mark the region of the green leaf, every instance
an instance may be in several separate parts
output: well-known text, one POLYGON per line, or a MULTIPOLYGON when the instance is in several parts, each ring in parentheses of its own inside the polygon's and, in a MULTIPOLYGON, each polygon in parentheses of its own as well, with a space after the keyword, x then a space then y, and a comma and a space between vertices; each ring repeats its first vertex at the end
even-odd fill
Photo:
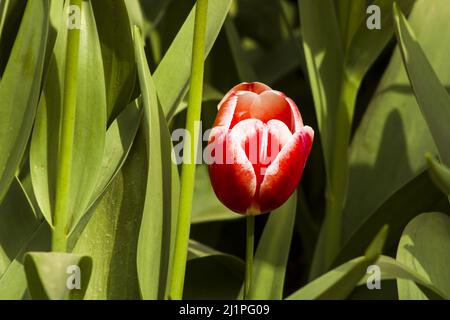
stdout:
POLYGON ((62 300, 75 299, 79 300, 83 299, 91 275, 92 267, 92 259, 89 257, 75 254, 61 253, 30 252, 25 255, 24 262, 24 266, 27 279, 28 287, 31 298, 37 300, 62 300), (79 283, 79 289, 77 286, 77 280, 79 283))
MULTIPOLYGON (((155 72, 154 79, 160 103, 166 118, 171 118, 177 107, 188 90, 188 83, 191 71, 192 49, 192 43, 194 27, 195 8, 193 8, 155 72)), ((210 0, 208 4, 207 22, 205 40, 205 59, 210 51, 218 35, 231 4, 231 0, 210 0)))
POLYGON ((142 40, 139 30, 135 27, 134 37, 135 43, 135 52, 144 109, 144 130, 146 139, 148 158, 147 189, 137 251, 137 267, 141 294, 144 299, 154 299, 163 298, 170 273, 170 264, 173 248, 174 235, 173 231, 176 225, 176 215, 178 211, 179 183, 178 170, 172 159, 172 147, 170 135, 164 115, 158 103, 155 86, 146 59, 142 40))
MULTIPOLYGON (((393 17, 392 0, 377 0, 372 3, 380 8, 381 18, 381 30, 369 30, 366 23, 369 16, 364 13, 363 17, 360 21, 359 27, 355 33, 347 53, 346 62, 346 70, 349 75, 359 83, 361 82, 366 73, 392 38, 395 29, 393 17)), ((416 0, 397 0, 396 3, 401 7, 404 12, 410 12, 416 0)), ((366 2, 361 0, 352 0, 351 3, 366 2)))
MULTIPOLYGON (((95 189, 100 172, 104 148, 106 129, 106 104, 105 89, 101 51, 93 14, 90 2, 82 1, 81 18, 80 49, 78 55, 77 101, 76 112, 70 185, 71 195, 69 201, 69 221, 68 229, 74 226, 74 222, 79 220, 86 210, 95 189)), ((52 225, 55 195, 56 173, 62 106, 62 92, 65 66, 67 34, 66 28, 62 28, 63 32, 59 32, 56 42, 54 54, 51 62, 40 103, 32 140, 30 154, 30 162, 33 187, 40 207, 47 221, 52 225)), ((66 19, 61 19, 61 24, 66 24, 66 19)))
POLYGON ((407 183, 394 193, 381 205, 372 212, 368 213, 364 220, 355 229, 351 234, 348 234, 339 254, 333 264, 336 266, 357 256, 361 255, 364 250, 370 241, 367 237, 368 234, 373 234, 385 224, 390 225, 390 230, 386 245, 386 249, 391 250, 395 249, 402 232, 407 223, 414 217, 431 208, 435 207, 438 202, 443 198, 442 194, 438 191, 429 177, 427 172, 423 172, 407 183))
MULTIPOLYGON (((142 117, 142 113, 138 105, 138 100, 136 100, 126 107, 113 122, 106 133, 104 153, 102 163, 100 174, 87 211, 92 210, 105 192, 111 182, 120 170, 128 155, 139 127, 142 117)), ((71 232, 77 227, 82 217, 79 218, 74 224, 71 232)))
POLYGON ((269 217, 258 245, 254 259, 253 272, 253 278, 250 290, 249 298, 260 300, 281 300, 283 297, 283 292, 286 269, 288 259, 295 221, 297 199, 297 195, 295 192, 288 201, 281 207, 272 212, 269 217))
POLYGON ((329 299, 345 299, 353 290, 357 285, 360 280, 366 273, 367 268, 375 262, 381 254, 387 235, 387 228, 385 225, 375 237, 367 249, 365 255, 354 259, 332 270, 311 282, 304 287, 292 294, 286 299, 295 300, 329 299))
POLYGON ((343 50, 340 37, 337 19, 334 9, 333 1, 329 0, 318 1, 312 0, 299 0, 300 17, 302 25, 303 44, 308 74, 316 112, 317 119, 324 151, 326 165, 327 169, 330 159, 331 138, 332 130, 331 125, 335 118, 337 106, 340 99, 341 84, 343 79, 343 50), (334 54, 324 54, 327 52, 334 54))
POLYGON ((136 262, 139 233, 144 205, 147 177, 144 173, 147 171, 147 155, 145 138, 141 130, 137 136, 126 161, 107 189, 89 218, 86 226, 78 235, 75 231, 70 240, 77 243, 72 252, 91 256, 94 262, 92 275, 86 292, 85 299, 92 300, 121 299, 140 299, 140 293, 138 281, 136 262))
POLYGON ((186 272, 186 277, 183 295, 183 299, 209 299, 218 300, 220 299, 233 300, 237 299, 244 279, 244 272, 245 266, 243 261, 233 256, 220 254, 222 255, 213 255, 192 259, 187 261, 186 272))
POLYGON ((104 68, 106 91, 106 96, 108 115, 108 119, 114 119, 128 104, 134 88, 136 75, 136 69, 133 46, 132 32, 126 6, 123 0, 95 0, 91 1, 94 13, 100 41, 104 68))
POLYGON ((432 179, 435 184, 441 191, 450 196, 450 169, 441 164, 436 160, 429 155, 427 155, 427 160, 429 169, 428 170, 429 173, 432 179))
MULTIPOLYGON (((0 300, 17 300, 22 299, 27 288, 27 282, 23 264, 23 258, 26 253, 30 251, 43 250, 49 250, 50 246, 50 240, 51 236, 50 229, 47 223, 45 221, 38 225, 30 232, 26 234, 26 238, 20 250, 14 253, 14 258, 3 273, 0 276, 0 300)), ((16 236, 19 233, 15 233, 16 236)))
POLYGON ((46 42, 49 25, 49 0, 28 2, 9 60, 0 82, 0 148, 1 152, 0 159, 0 203, 14 178, 16 170, 21 160, 31 133, 40 91, 45 55, 46 42))
MULTIPOLYGON (((425 278, 413 270, 408 268, 400 263, 400 262, 390 257, 386 256, 380 256, 374 265, 378 266, 381 272, 380 276, 381 280, 402 279, 412 281, 420 287, 430 298, 441 299, 445 299, 445 294, 443 293, 425 278)), ((359 285, 367 285, 367 280, 368 282, 371 275, 369 272, 359 283, 359 285)))
MULTIPOLYGON (((424 155, 428 151, 436 154, 434 143, 412 92, 402 61, 400 52, 396 50, 386 71, 361 122, 354 135, 350 151, 350 171, 346 205, 343 217, 342 239, 345 243, 373 213, 394 195, 410 183, 423 172, 426 165, 424 155)), ((450 8, 446 0, 428 1, 421 0, 416 2, 410 17, 410 23, 417 32, 419 40, 443 83, 450 86, 450 68, 448 68, 448 59, 440 53, 450 51, 450 41, 441 41, 441 37, 450 36, 449 20, 450 16, 450 8)), ((431 189, 416 190, 414 198, 405 194, 404 203, 410 202, 426 204, 428 199, 437 199, 431 189)), ((393 236, 399 228, 403 228, 408 221, 399 217, 397 225, 390 225, 393 236)), ((400 205, 396 215, 406 216, 407 212, 400 205)), ((388 240, 391 246, 393 241, 388 240)), ((359 254, 354 252, 353 257, 359 254)))
POLYGON ((352 40, 354 35, 360 26, 362 20, 364 20, 365 14, 365 10, 367 5, 365 0, 341 0, 339 1, 335 1, 336 8, 339 25, 342 37, 342 41, 345 48, 350 44, 352 40))
POLYGON ((450 132, 447 125, 450 121, 450 98, 446 90, 433 70, 432 66, 428 60, 409 24, 403 14, 399 13, 398 8, 394 5, 397 36, 400 46, 404 63, 413 89, 418 103, 432 135, 443 163, 450 167, 450 148, 448 147, 450 142, 450 132))
MULTIPOLYGON (((445 294, 446 299, 450 299, 450 276, 448 271, 448 267, 450 263, 450 252, 448 249, 450 245, 450 219, 447 215, 440 213, 425 213, 413 219, 406 227, 401 237, 397 252, 397 260, 410 269, 413 270, 424 278, 445 294)), ((427 298, 421 290, 412 281, 398 280, 398 291, 400 299, 425 299, 427 298)))
POLYGON ((15 258, 22 248, 27 242, 32 234, 38 229, 41 223, 36 219, 31 206, 18 180, 14 179, 3 202, 0 206, 0 275, 5 271, 8 266, 15 258))

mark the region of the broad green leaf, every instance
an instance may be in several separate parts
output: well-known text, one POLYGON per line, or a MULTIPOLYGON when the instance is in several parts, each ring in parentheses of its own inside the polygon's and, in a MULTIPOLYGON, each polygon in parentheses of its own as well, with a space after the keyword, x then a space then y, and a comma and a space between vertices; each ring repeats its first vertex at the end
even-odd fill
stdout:
MULTIPOLYGON (((390 257, 386 256, 380 256, 374 264, 379 267, 381 272, 380 276, 381 280, 401 279, 413 281, 416 284, 431 298, 440 299, 445 299, 445 294, 432 284, 425 278, 412 269, 410 269, 403 265, 398 261, 390 257)), ((371 273, 367 273, 359 283, 359 285, 367 285, 367 283, 370 279, 371 273)))
POLYGON ((140 295, 136 264, 138 239, 144 204, 147 176, 143 173, 147 172, 147 159, 145 139, 141 130, 137 136, 126 161, 107 189, 89 218, 86 226, 78 237, 73 234, 74 242, 78 239, 73 252, 85 255, 91 256, 93 260, 93 271, 85 297, 89 300, 126 299, 139 299, 140 295))
POLYGON ((432 135, 440 156, 444 164, 450 167, 450 150, 449 146, 450 140, 450 132, 447 125, 450 121, 450 98, 444 87, 435 73, 411 27, 404 16, 404 15, 398 12, 398 8, 394 5, 395 16, 397 37, 401 50, 404 63, 413 89, 418 103, 432 135))
POLYGON ((24 262, 24 266, 30 295, 32 299, 39 300, 64 300, 73 299, 80 300, 84 297, 92 271, 92 259, 88 256, 66 253, 30 252, 25 255, 24 262))
POLYGON ((356 258, 341 265, 318 278, 308 284, 288 297, 287 300, 301 300, 324 299, 345 299, 353 290, 361 279, 366 273, 367 268, 375 262, 381 254, 387 235, 387 227, 383 227, 370 244, 364 256, 356 258))
MULTIPOLYGON (((426 165, 424 155, 428 151, 436 154, 434 143, 413 94, 401 59, 400 52, 396 50, 373 98, 354 136, 350 151, 350 168, 349 183, 346 206, 344 211, 342 236, 344 243, 355 233, 368 217, 405 186, 409 185, 416 177, 422 173, 426 165)), ((441 40, 450 37, 450 8, 446 0, 437 0, 432 2, 425 0, 417 0, 410 17, 410 22, 417 33, 418 39, 443 83, 450 85, 450 69, 447 57, 441 53, 450 51, 450 41, 441 40)), ((426 192, 418 192, 414 198, 406 195, 404 200, 419 203, 426 203, 426 197, 432 197, 427 189, 426 192)), ((403 219, 403 225, 390 226, 393 231, 404 227, 407 222, 403 219)), ((405 215, 403 208, 395 214, 405 215)), ((352 256, 358 256, 355 251, 352 256)))
POLYGON ((313 97, 320 134, 327 168, 330 160, 330 151, 333 131, 331 126, 335 120, 336 110, 340 99, 343 76, 343 49, 336 15, 334 9, 334 5, 332 0, 324 0, 320 1, 312 0, 299 0, 300 17, 302 25, 303 44, 309 80, 313 97))
POLYGON ((132 33, 126 6, 123 0, 91 0, 100 41, 104 68, 108 119, 114 119, 128 104, 134 88, 136 75, 136 69, 134 55, 132 33))
POLYGON ((365 13, 367 5, 365 0, 335 0, 336 10, 344 48, 348 47, 352 40, 354 35, 358 29, 360 25, 362 20, 365 20, 365 13))
MULTIPOLYGON (((101 51, 94 18, 90 1, 83 1, 81 11, 80 49, 78 53, 77 103, 73 147, 73 152, 70 184, 71 196, 69 200, 69 230, 79 220, 87 208, 95 189, 101 168, 106 132, 106 104, 105 89, 101 51)), ((33 186, 38 203, 47 221, 52 224, 55 195, 56 173, 62 106, 62 91, 65 68, 67 33, 66 28, 62 27, 56 41, 54 55, 52 59, 41 98, 30 150, 30 163, 33 186)), ((66 19, 61 19, 61 24, 66 24, 66 19)))
POLYGON ((137 268, 141 294, 144 299, 156 299, 164 297, 165 289, 169 279, 174 236, 174 229, 176 225, 176 215, 178 203, 179 184, 178 170, 172 159, 172 146, 166 121, 158 102, 155 85, 146 60, 142 39, 139 30, 135 27, 134 37, 135 43, 135 53, 144 110, 144 132, 146 139, 148 158, 147 187, 137 250, 137 268))
POLYGON ((9 59, 6 68, 0 81, 0 203, 14 178, 15 173, 23 155, 30 136, 38 102, 45 55, 46 42, 49 25, 49 5, 48 0, 42 1, 30 1, 27 6, 9 59))
MULTIPOLYGON (((367 20, 369 16, 364 9, 363 17, 360 21, 360 24, 353 37, 346 57, 346 70, 350 77, 359 83, 361 82, 366 73, 392 38, 393 37, 395 28, 393 19, 392 0, 377 0, 372 3, 380 8, 381 29, 377 30, 370 30, 367 26, 367 20)), ((397 0, 396 3, 401 7, 404 12, 410 12, 416 0, 397 0)), ((366 2, 362 0, 351 0, 351 3, 366 2)), ((349 0, 345 0, 345 1, 350 2, 349 0)))
MULTIPOLYGON (((104 152, 100 174, 93 195, 89 204, 87 212, 93 209, 101 197, 105 192, 107 188, 116 175, 120 170, 128 155, 141 122, 142 113, 138 105, 138 100, 135 100, 122 111, 119 116, 115 119, 106 132, 104 152)), ((72 231, 77 227, 82 217, 74 223, 72 231)))
POLYGON ((427 158, 429 170, 428 171, 432 179, 435 184, 441 191, 450 196, 450 169, 439 163, 434 159, 430 156, 428 156, 427 158))
POLYGON ((212 188, 208 172, 208 169, 206 165, 199 165, 196 170, 196 175, 193 204, 191 222, 192 224, 200 223, 236 219, 242 218, 243 216, 233 212, 223 205, 217 198, 212 188))
POLYGON ((43 250, 50 250, 50 242, 51 236, 50 229, 47 223, 43 221, 32 230, 33 231, 26 234, 27 238, 23 244, 19 251, 15 252, 14 258, 8 266, 6 270, 0 275, 0 300, 21 300, 27 288, 27 284, 26 277, 23 265, 23 258, 26 253, 30 251, 43 250))
POLYGON ((193 259, 187 261, 186 272, 186 277, 184 287, 183 299, 200 299, 217 300, 221 299, 234 300, 238 298, 241 287, 244 280, 244 270, 245 266, 242 260, 230 255, 212 255, 193 259))
MULTIPOLYGON (((154 80, 162 109, 166 118, 171 118, 178 105, 188 90, 188 82, 190 77, 191 69, 192 43, 194 27, 195 9, 194 7, 156 70, 154 76, 154 80)), ((210 0, 208 4, 208 16, 205 39, 205 58, 211 49, 216 39, 224 21, 231 4, 231 0, 210 0)))
POLYGON ((30 236, 38 229, 41 223, 36 218, 25 194, 18 180, 14 179, 3 202, 0 206, 0 275, 7 269, 12 260, 14 260, 21 249, 29 240, 30 236))
MULTIPOLYGON (((450 299, 450 275, 447 268, 450 264, 450 220, 449 216, 441 213, 425 213, 413 219, 406 227, 401 237, 397 252, 397 260, 404 265, 417 273, 445 294, 446 299, 450 299)), ((405 280, 398 280, 398 291, 400 299, 426 299, 425 294, 419 289, 415 283, 405 280)))
POLYGON ((281 207, 270 213, 270 215, 258 244, 254 259, 253 276, 249 297, 251 299, 266 300, 281 300, 283 297, 283 292, 286 269, 294 227, 295 222, 297 198, 297 194, 295 192, 288 201, 281 207))
POLYGON ((373 234, 385 224, 390 226, 389 234, 386 243, 386 249, 391 251, 395 249, 405 225, 414 217, 431 208, 435 208, 443 197, 442 195, 433 184, 427 172, 423 172, 395 192, 381 205, 372 212, 368 213, 364 220, 347 238, 342 247, 338 256, 335 260, 334 265, 336 266, 362 254, 370 239, 366 238, 368 234, 373 234))

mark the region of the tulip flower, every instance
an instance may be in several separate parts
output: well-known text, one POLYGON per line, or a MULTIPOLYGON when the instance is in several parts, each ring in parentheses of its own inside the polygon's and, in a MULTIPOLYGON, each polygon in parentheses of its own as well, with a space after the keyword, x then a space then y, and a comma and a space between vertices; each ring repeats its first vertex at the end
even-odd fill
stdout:
POLYGON ((299 111, 293 100, 261 83, 256 82, 239 84, 230 90, 218 105, 218 113, 209 140, 208 145, 212 150, 213 161, 209 165, 210 178, 214 191, 221 202, 230 209, 238 213, 249 215, 256 215, 274 210, 283 204, 295 190, 299 183, 312 146, 314 132, 312 128, 304 125, 299 111))

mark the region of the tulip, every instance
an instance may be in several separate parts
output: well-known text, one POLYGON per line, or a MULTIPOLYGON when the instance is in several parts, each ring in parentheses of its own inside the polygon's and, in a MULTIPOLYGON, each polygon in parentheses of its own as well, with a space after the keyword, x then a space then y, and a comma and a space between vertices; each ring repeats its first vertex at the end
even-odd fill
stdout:
POLYGON ((295 190, 299 183, 312 146, 314 132, 311 127, 303 125, 301 114, 293 100, 261 83, 241 83, 230 90, 218 105, 218 113, 207 146, 212 149, 213 160, 209 165, 210 178, 214 191, 221 202, 230 209, 238 213, 249 215, 256 215, 274 210, 283 204, 295 190))

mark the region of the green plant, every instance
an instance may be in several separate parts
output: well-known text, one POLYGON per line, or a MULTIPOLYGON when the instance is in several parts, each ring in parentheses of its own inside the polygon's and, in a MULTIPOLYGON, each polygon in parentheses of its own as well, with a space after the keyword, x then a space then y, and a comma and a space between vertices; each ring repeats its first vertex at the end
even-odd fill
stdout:
POLYGON ((450 8, 445 0, 331 0, 182 0, 9 0, 0 2, 0 299, 373 299, 449 299, 450 191, 450 99, 446 90, 450 82, 450 70, 446 52, 450 52, 450 8), (206 130, 212 128, 220 99, 237 83, 261 81, 293 98, 306 123, 315 130, 315 141, 299 188, 280 208, 247 221, 224 206, 213 192, 206 163, 195 163, 209 142, 206 130), (367 4, 377 5, 381 11, 381 30, 367 28, 367 4), (369 290, 366 285, 372 278, 367 269, 375 264, 380 270, 381 290, 369 290), (178 136, 179 129, 188 129, 189 138, 178 136), (183 142, 191 152, 184 153, 183 142), (185 160, 176 164, 177 156, 185 160))

